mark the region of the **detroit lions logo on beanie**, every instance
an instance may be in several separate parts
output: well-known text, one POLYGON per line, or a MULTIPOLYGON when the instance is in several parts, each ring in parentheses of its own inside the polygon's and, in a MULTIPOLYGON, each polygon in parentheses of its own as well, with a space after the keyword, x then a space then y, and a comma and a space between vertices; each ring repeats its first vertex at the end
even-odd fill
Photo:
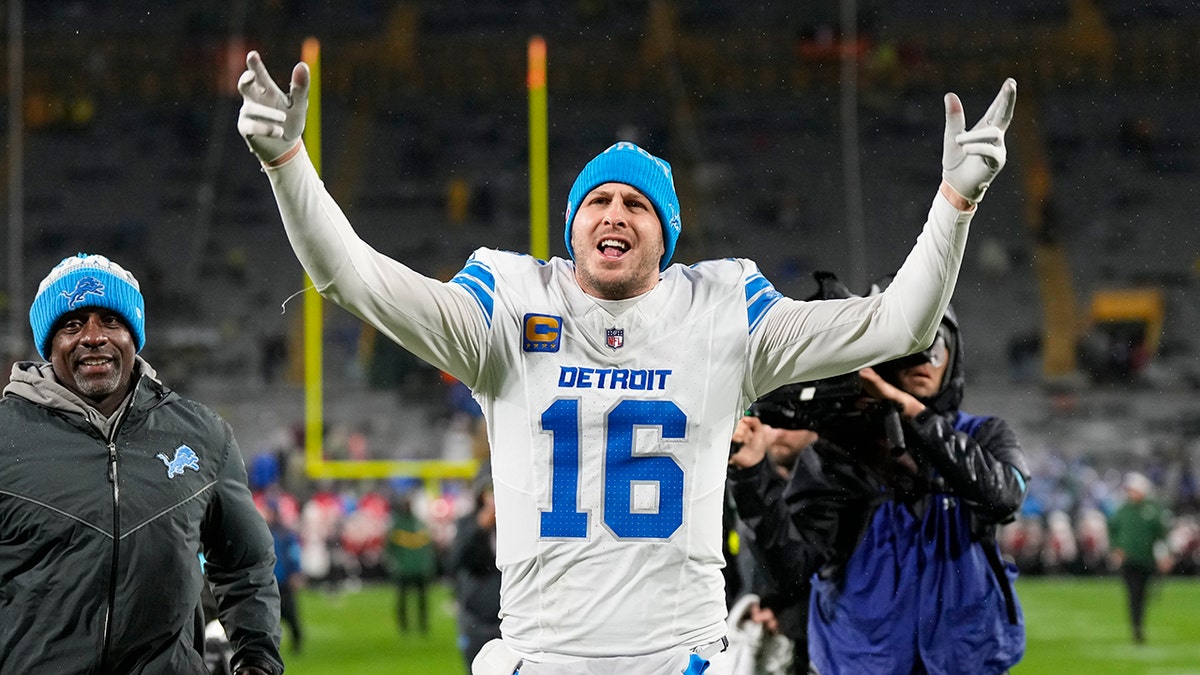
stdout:
POLYGON ((144 345, 144 301, 138 281, 131 273, 102 255, 79 254, 62 259, 41 282, 30 310, 30 321, 35 345, 41 357, 49 361, 49 346, 55 326, 60 318, 68 312, 87 307, 99 307, 112 310, 120 315, 129 328, 138 352, 144 345))
POLYGON ((653 155, 631 142, 623 141, 611 146, 591 160, 580 173, 569 192, 565 217, 565 238, 568 255, 574 260, 574 253, 571 241, 572 221, 584 197, 594 188, 607 182, 617 182, 630 185, 642 192, 652 203, 663 227, 664 253, 660 262, 660 270, 665 270, 673 254, 681 229, 680 208, 673 182, 672 171, 669 163, 653 155))

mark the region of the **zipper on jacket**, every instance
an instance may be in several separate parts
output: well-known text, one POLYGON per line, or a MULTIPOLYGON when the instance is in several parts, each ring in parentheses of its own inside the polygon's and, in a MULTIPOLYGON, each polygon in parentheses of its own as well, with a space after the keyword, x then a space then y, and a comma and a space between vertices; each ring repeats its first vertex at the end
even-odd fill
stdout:
POLYGON ((120 530, 119 507, 119 489, 117 467, 117 449, 114 441, 110 440, 107 445, 108 453, 108 478, 112 485, 113 519, 113 542, 108 595, 108 603, 103 630, 103 644, 101 656, 100 672, 107 672, 107 661, 110 649, 111 631, 115 613, 116 591, 118 576, 120 530))

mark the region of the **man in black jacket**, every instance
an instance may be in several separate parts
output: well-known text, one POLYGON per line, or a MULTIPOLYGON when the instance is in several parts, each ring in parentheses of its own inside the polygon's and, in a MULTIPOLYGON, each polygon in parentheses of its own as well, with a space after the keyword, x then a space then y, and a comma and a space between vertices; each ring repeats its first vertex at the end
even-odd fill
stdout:
POLYGON ((458 607, 459 642, 468 674, 475 657, 487 642, 500 636, 500 599, 501 577, 496 561, 496 519, 492 480, 486 465, 474 482, 475 509, 458 519, 455 537, 448 558, 448 568, 453 578, 458 607))
POLYGON ((811 664, 823 675, 846 673, 1002 673, 1020 660, 1024 650, 1023 618, 1012 585, 1017 570, 999 558, 994 532, 997 525, 1011 519, 1024 500, 1028 471, 1014 431, 1000 418, 969 415, 959 410, 964 384, 958 323, 949 309, 933 345, 923 352, 860 371, 861 400, 819 425, 820 441, 802 453, 785 486, 765 459, 762 419, 745 418, 733 439, 742 446, 730 459, 732 488, 740 515, 753 534, 753 547, 776 580, 799 593, 804 579, 813 579, 807 626, 811 664))
POLYGON ((41 283, 29 313, 35 347, 46 362, 17 362, 0 405, 0 672, 24 674, 206 674, 201 592, 210 582, 234 650, 233 669, 237 675, 279 675, 284 670, 279 650, 279 597, 273 574, 274 556, 271 536, 248 491, 243 460, 229 425, 208 408, 175 394, 156 379, 155 371, 138 354, 145 342, 144 300, 134 275, 103 256, 80 254, 62 260, 41 283))

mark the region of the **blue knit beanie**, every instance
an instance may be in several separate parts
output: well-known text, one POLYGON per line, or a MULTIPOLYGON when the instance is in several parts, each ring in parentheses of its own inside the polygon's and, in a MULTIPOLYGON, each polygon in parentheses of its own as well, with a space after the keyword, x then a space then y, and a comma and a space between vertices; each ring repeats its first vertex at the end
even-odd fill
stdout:
POLYGON ((633 143, 622 141, 611 146, 591 160, 580 173, 569 192, 565 217, 565 238, 568 255, 574 259, 571 237, 573 219, 583 199, 595 187, 610 182, 617 182, 630 185, 644 194, 652 203, 663 227, 664 253, 660 263, 660 270, 665 270, 673 254, 681 229, 679 201, 674 187, 671 168, 668 162, 651 154, 633 143))
POLYGON ((138 281, 131 273, 104 256, 80 253, 75 256, 65 258, 42 280, 30 309, 30 321, 35 345, 42 358, 49 360, 50 344, 54 329, 59 319, 68 312, 87 307, 98 307, 110 309, 121 315, 131 332, 138 352, 144 345, 144 301, 138 281))

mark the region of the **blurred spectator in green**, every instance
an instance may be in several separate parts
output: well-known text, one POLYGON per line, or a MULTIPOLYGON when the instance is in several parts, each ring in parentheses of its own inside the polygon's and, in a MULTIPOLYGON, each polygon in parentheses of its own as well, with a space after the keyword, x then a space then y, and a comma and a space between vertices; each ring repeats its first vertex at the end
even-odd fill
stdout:
POLYGON ((1125 476, 1124 485, 1126 500, 1109 519, 1109 530, 1111 545, 1111 560, 1114 567, 1119 568, 1127 591, 1129 611, 1134 641, 1139 644, 1144 642, 1144 619, 1148 585, 1155 572, 1168 572, 1172 564, 1166 543, 1171 515, 1165 507, 1149 497, 1152 487, 1151 481, 1142 473, 1130 472, 1125 476))
POLYGON ((386 558, 389 575, 397 585, 397 614, 400 631, 405 634, 409 631, 408 608, 410 595, 415 595, 417 627, 422 634, 428 634, 428 584, 437 574, 436 553, 428 527, 413 511, 411 496, 402 494, 393 501, 391 526, 386 545, 386 558))

